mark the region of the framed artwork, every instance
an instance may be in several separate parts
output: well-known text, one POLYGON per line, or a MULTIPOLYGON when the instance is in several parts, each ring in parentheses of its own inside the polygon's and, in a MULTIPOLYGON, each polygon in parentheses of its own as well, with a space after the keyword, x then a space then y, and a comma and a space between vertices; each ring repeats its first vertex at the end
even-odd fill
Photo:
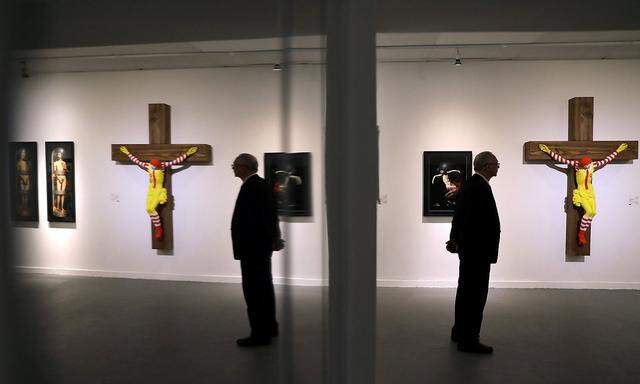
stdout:
POLYGON ((16 222, 39 222, 38 197, 38 188, 37 177, 38 173, 37 142, 13 142, 9 144, 10 185, 10 207, 12 220, 16 222))
POLYGON ((47 172, 47 195, 48 217, 48 222, 75 222, 75 177, 74 146, 74 142, 45 142, 45 152, 47 172))
POLYGON ((472 153, 469 151, 425 151, 423 154, 423 216, 453 216, 455 208, 455 199, 458 190, 467 179, 471 176, 472 166, 472 153))
POLYGON ((311 154, 308 152, 301 153, 265 153, 264 163, 266 180, 273 190, 277 205, 279 215, 286 216, 312 216, 311 201, 311 154))

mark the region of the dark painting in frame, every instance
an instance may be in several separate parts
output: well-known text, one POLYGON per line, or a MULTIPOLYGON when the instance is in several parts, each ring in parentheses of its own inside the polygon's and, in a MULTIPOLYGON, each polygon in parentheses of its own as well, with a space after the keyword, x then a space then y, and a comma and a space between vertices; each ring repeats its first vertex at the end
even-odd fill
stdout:
POLYGON ((45 154, 47 174, 47 200, 48 222, 63 222, 74 223, 76 218, 75 193, 75 167, 74 146, 74 142, 45 142, 45 154))
POLYGON ((9 145, 10 202, 11 218, 13 222, 39 222, 38 191, 38 171, 37 142, 11 142, 9 145))
POLYGON ((293 153, 279 153, 265 153, 264 163, 265 165, 265 179, 272 189, 276 202, 279 216, 312 216, 311 201, 311 153, 307 152, 293 153))
POLYGON ((455 209, 455 200, 456 192, 464 182, 471 176, 472 166, 472 153, 469 151, 425 151, 423 154, 423 216, 453 216, 455 209))

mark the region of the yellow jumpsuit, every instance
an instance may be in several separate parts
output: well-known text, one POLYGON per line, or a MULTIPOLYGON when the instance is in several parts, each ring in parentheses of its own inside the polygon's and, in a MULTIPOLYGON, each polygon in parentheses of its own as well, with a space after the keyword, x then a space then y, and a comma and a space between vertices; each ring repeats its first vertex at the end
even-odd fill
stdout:
POLYGON ((164 169, 154 169, 150 164, 146 167, 150 177, 148 189, 147 193, 146 206, 146 211, 150 214, 156 213, 156 208, 159 206, 157 205, 166 203, 167 199, 167 190, 163 187, 164 179, 164 169))
POLYGON ((627 144, 623 142, 618 148, 605 158, 595 162, 588 156, 583 157, 580 161, 574 160, 568 160, 557 153, 551 150, 544 144, 538 144, 539 148, 555 160, 573 167, 575 171, 576 183, 576 187, 573 191, 572 201, 575 206, 584 208, 584 214, 581 220, 578 235, 578 244, 583 245, 587 243, 586 232, 591 225, 592 220, 596 214, 596 208, 595 193, 592 182, 594 172, 608 163, 614 160, 617 155, 628 148, 627 144))
POLYGON ((120 151, 126 154, 131 161, 145 170, 149 175, 149 182, 146 201, 146 210, 150 217, 154 228, 154 237, 158 239, 162 238, 163 234, 161 219, 156 209, 158 205, 167 203, 168 194, 167 190, 164 186, 165 167, 169 167, 181 163, 189 156, 197 151, 197 147, 191 147, 188 151, 172 161, 168 162, 161 162, 154 158, 149 162, 143 162, 129 152, 125 146, 121 146, 120 151))
POLYGON ((587 168, 576 168, 575 171, 577 187, 573 192, 573 203, 575 206, 582 207, 585 211, 585 215, 592 218, 596 215, 596 208, 595 193, 592 182, 593 174, 595 171, 595 167, 592 162, 587 168))

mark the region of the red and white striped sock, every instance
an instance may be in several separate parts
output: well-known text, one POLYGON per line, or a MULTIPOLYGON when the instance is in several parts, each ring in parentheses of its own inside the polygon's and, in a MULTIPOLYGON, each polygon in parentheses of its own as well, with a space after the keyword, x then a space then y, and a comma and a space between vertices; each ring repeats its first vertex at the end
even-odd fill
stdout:
POLYGON ((160 227, 161 225, 161 221, 159 215, 156 213, 150 215, 151 220, 154 227, 160 227))
POLYGON ((583 216, 581 221, 580 224, 580 231, 586 231, 590 227, 592 220, 593 219, 586 216, 583 216))

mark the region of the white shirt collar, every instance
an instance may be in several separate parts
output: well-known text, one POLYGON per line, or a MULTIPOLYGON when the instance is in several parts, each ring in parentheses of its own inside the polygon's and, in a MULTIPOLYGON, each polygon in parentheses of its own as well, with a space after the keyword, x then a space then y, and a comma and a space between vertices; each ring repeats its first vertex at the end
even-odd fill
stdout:
POLYGON ((257 174, 258 173, 253 173, 251 174, 244 179, 243 184, 253 176, 257 174))

